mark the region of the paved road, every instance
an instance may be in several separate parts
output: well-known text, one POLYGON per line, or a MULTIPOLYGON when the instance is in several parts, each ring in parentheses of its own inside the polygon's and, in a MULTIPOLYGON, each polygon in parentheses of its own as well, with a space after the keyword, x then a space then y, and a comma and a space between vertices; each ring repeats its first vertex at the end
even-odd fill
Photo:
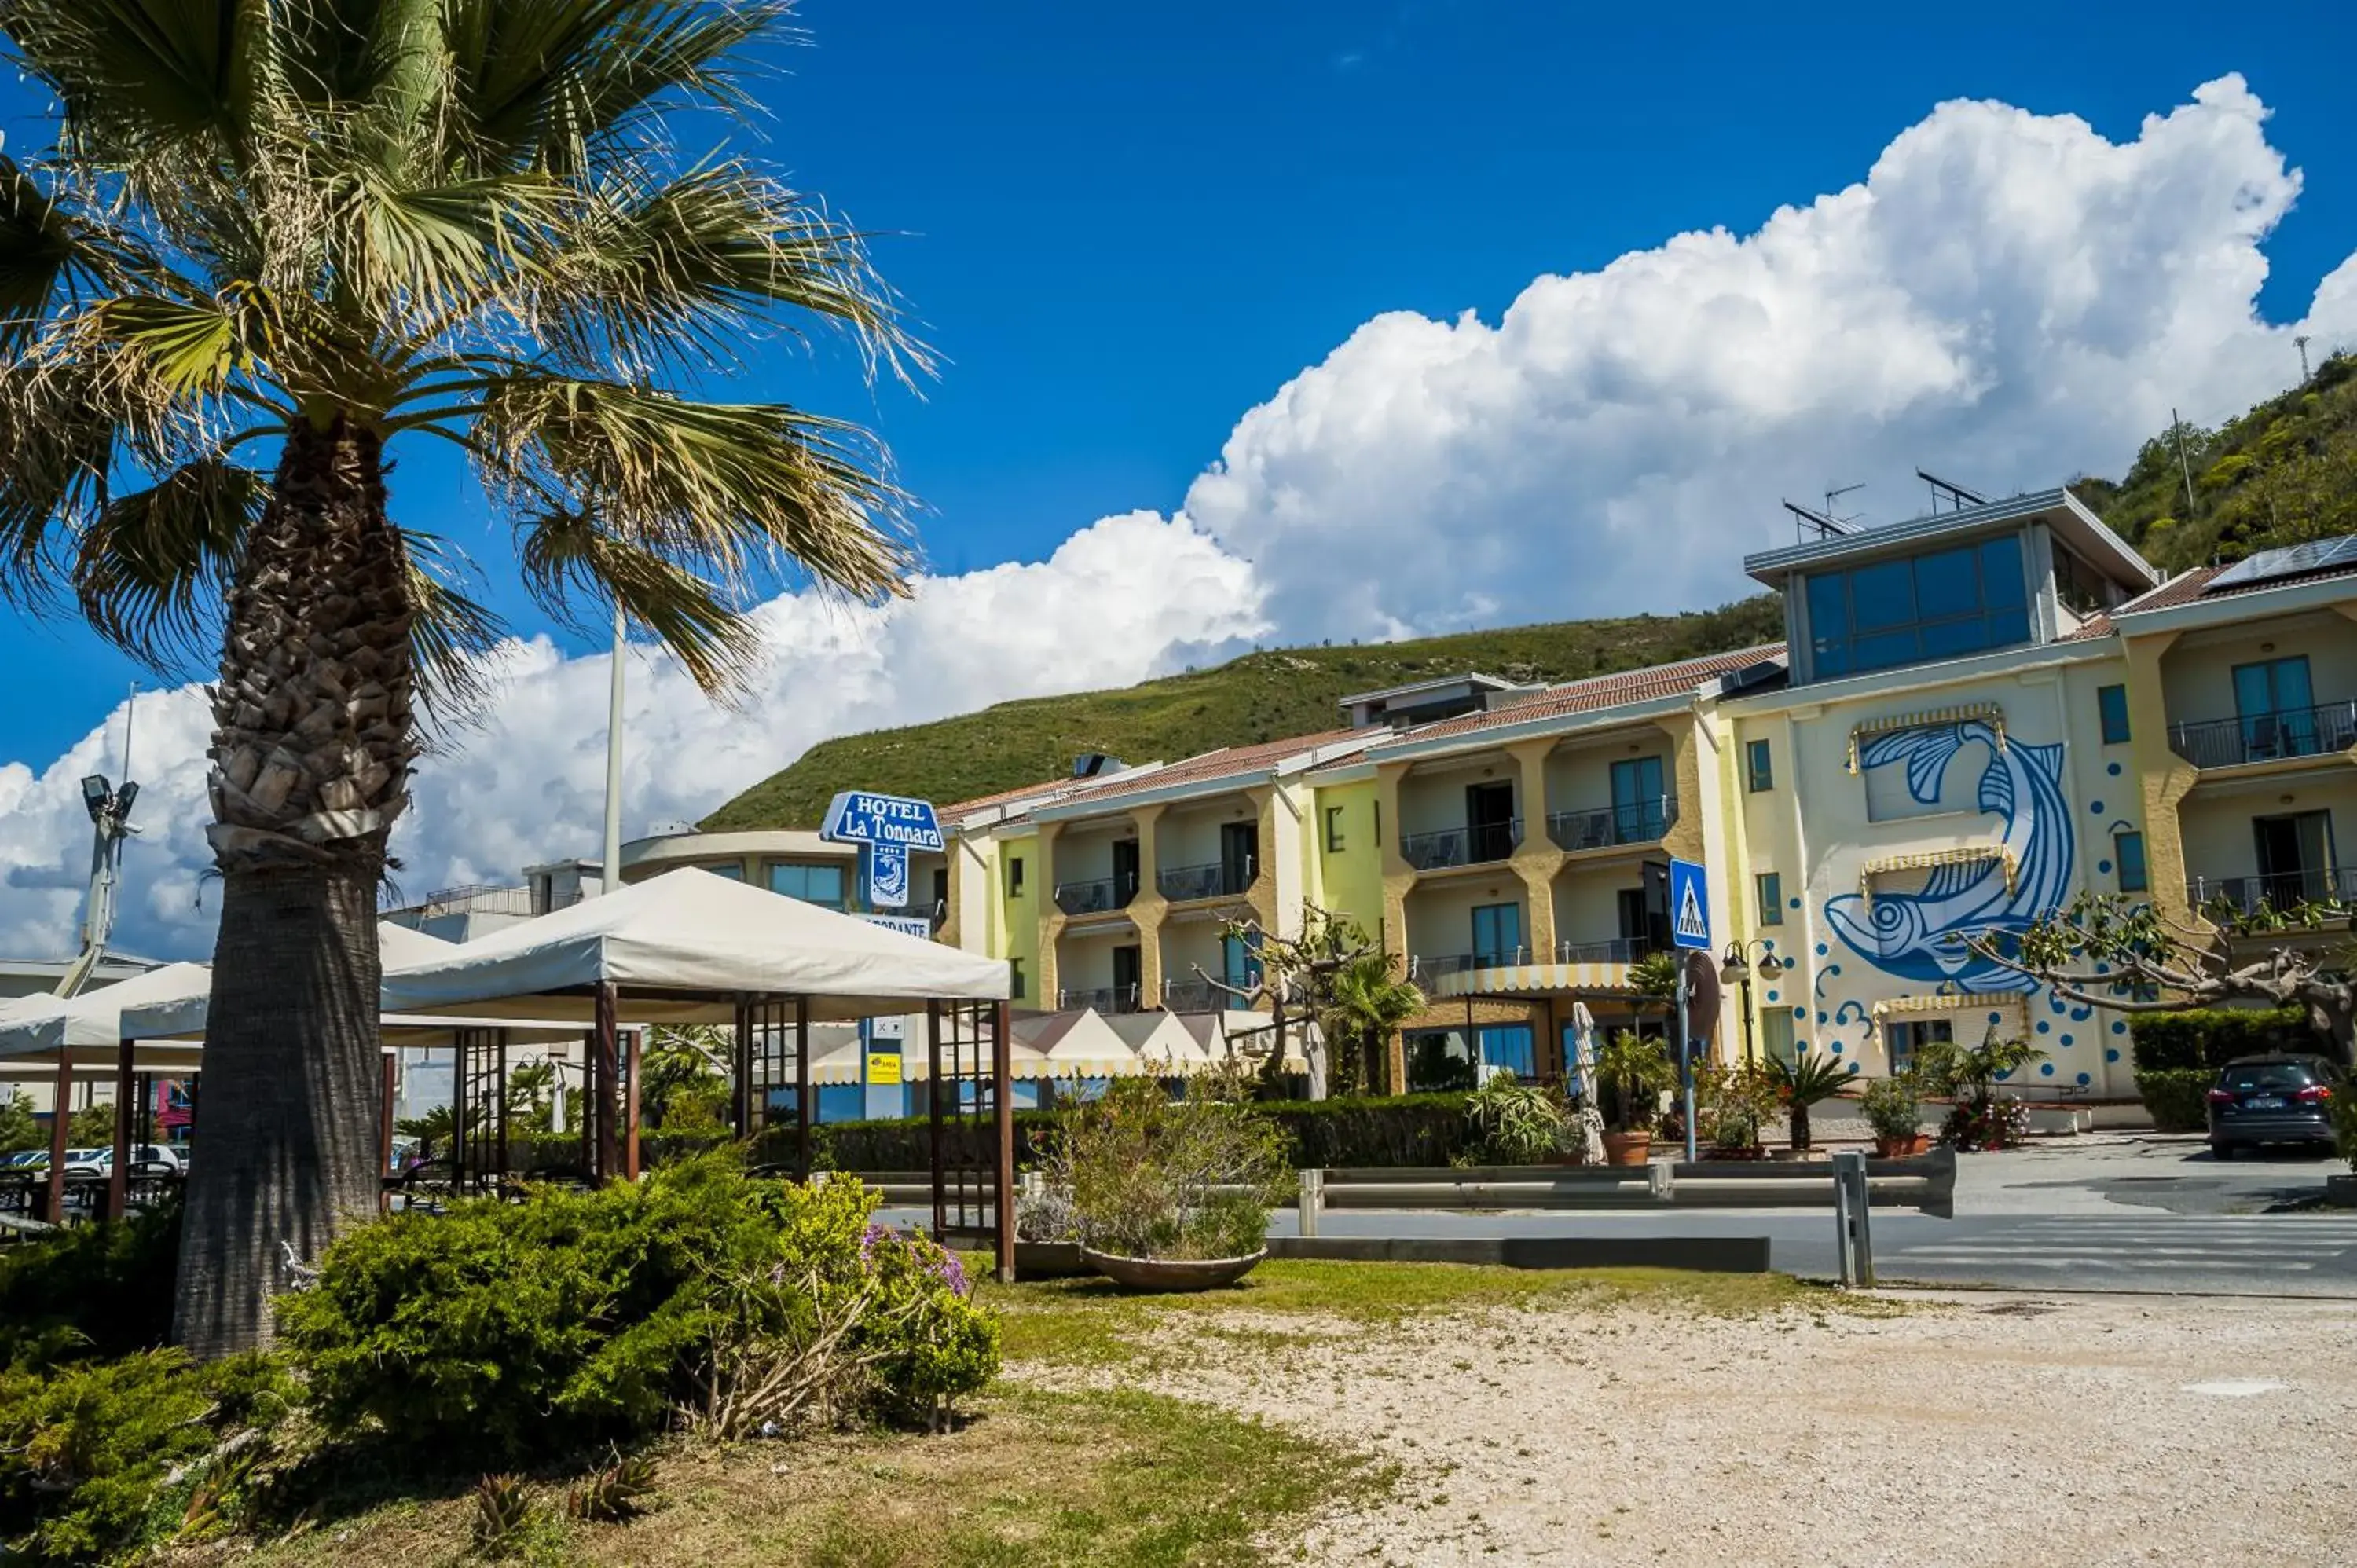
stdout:
MULTIPOLYGON (((1968 1156, 1960 1168, 1954 1219, 1937 1219, 1907 1210, 1879 1210, 1872 1219, 1877 1269, 1882 1282, 2072 1291, 2113 1290, 2357 1297, 2357 1214, 2282 1211, 2319 1197, 2325 1174, 2344 1168, 2336 1161, 2302 1157, 2213 1161, 2200 1140, 2142 1134, 2061 1139, 2007 1155, 1968 1156)), ((1809 1277, 1832 1277, 1837 1266, 1830 1207, 1803 1210, 1564 1214, 1328 1213, 1320 1233, 1405 1236, 1766 1235, 1773 1266, 1809 1277)), ((1295 1218, 1286 1211, 1272 1230, 1291 1234, 1295 1218)))

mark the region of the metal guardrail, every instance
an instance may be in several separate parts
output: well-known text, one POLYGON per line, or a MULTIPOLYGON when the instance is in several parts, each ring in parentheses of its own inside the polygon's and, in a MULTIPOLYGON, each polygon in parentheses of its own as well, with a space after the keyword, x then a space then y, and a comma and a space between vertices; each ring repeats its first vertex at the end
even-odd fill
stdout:
POLYGON ((2357 744, 2357 701, 2346 700, 2313 707, 2247 714, 2231 718, 2178 723, 2169 728, 2170 750, 2200 768, 2206 768, 2341 752, 2357 744))
POLYGON ((1138 986, 1115 988, 1065 989, 1059 992, 1059 1007, 1062 1010, 1093 1009, 1101 1013, 1127 1013, 1140 1011, 1141 1003, 1138 986))
POLYGON ((1208 1012, 1222 1010, 1241 1005, 1230 993, 1202 981, 1170 981, 1164 983, 1162 1004, 1168 1010, 1175 1012, 1208 1012))
POLYGON ((1553 842, 1561 849, 1572 852, 1657 842, 1678 822, 1678 802, 1674 797, 1665 796, 1658 800, 1554 812, 1547 816, 1548 832, 1553 842))
POLYGON ((1163 897, 1175 902, 1218 897, 1241 897, 1257 877, 1257 862, 1250 860, 1243 867, 1232 867, 1223 863, 1164 868, 1157 872, 1157 888, 1163 897))
POLYGON ((1603 941, 1590 942, 1562 942, 1557 945, 1555 961, 1563 963, 1598 962, 1608 963, 1632 963, 1647 956, 1652 950, 1652 942, 1642 938, 1620 938, 1603 941))
POLYGON ((1405 835, 1400 845, 1403 857, 1416 870, 1424 871, 1509 859, 1523 840, 1523 821, 1518 817, 1508 821, 1405 835))

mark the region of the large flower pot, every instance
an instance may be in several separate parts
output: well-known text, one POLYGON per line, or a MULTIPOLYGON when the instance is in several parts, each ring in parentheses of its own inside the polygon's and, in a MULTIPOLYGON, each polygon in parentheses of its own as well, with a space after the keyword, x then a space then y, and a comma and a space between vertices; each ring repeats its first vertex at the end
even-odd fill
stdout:
POLYGON ((1905 1154, 1909 1156, 1920 1156, 1927 1155, 1930 1151, 1932 1143, 1931 1133, 1918 1130, 1909 1140, 1905 1154))
POLYGON ((1615 1166, 1642 1166, 1649 1162, 1652 1133, 1646 1131, 1625 1133, 1606 1132, 1603 1136, 1607 1165, 1615 1166))
POLYGON ((1913 1142, 1912 1137, 1895 1137, 1878 1134, 1874 1141, 1874 1153, 1876 1157, 1885 1159, 1904 1157, 1910 1154, 1913 1142))
POLYGON ((1103 1254, 1082 1246, 1080 1255, 1085 1263, 1125 1289, 1163 1293, 1198 1292, 1228 1286, 1243 1277, 1265 1256, 1265 1248, 1244 1257, 1216 1260, 1157 1260, 1131 1258, 1103 1254))

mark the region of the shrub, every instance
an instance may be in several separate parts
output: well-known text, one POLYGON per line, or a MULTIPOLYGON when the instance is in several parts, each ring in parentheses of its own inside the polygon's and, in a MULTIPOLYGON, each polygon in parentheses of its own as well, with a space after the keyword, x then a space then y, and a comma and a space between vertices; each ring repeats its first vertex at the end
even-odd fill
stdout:
MULTIPOLYGON (((767 1423, 823 1399, 832 1412, 907 1392, 878 1388, 865 1369, 918 1365, 927 1336, 971 1341, 996 1334, 974 1306, 931 1297, 909 1306, 912 1283, 877 1263, 866 1229, 876 1195, 848 1180, 810 1187, 748 1177, 732 1151, 664 1166, 645 1182, 580 1193, 537 1191, 521 1204, 462 1200, 440 1216, 399 1214, 357 1230, 328 1250, 314 1286, 280 1302, 281 1334, 307 1373, 315 1412, 338 1436, 382 1429, 443 1465, 522 1462, 645 1435, 686 1409, 709 1410, 716 1387, 767 1423), (844 1304, 863 1301, 848 1328, 819 1348, 817 1374, 778 1400, 741 1387, 745 1368, 808 1350, 816 1325, 838 1323, 844 1304)), ((966 1359, 984 1379, 996 1370, 995 1337, 990 1356, 966 1359)), ((971 1374, 947 1392, 980 1386, 971 1374)))
POLYGON ((1772 1058, 1764 1067, 1780 1103, 1789 1112, 1789 1144, 1793 1150, 1807 1151, 1813 1147, 1811 1107, 1835 1097, 1851 1085, 1854 1064, 1846 1065, 1831 1056, 1804 1050, 1789 1062, 1772 1058))
POLYGON ((2274 1052, 2332 1054, 2309 1026, 2305 1013, 2296 1006, 2275 1009, 2198 1009, 2141 1015, 2135 1020, 2132 1049, 2135 1066, 2140 1071, 2215 1069, 2238 1057, 2274 1052))
POLYGON ((168 1333, 178 1253, 181 1212, 177 1199, 119 1222, 97 1222, 46 1235, 14 1246, 0 1262, 0 1363, 117 1357, 162 1344, 168 1333))
POLYGON ((1752 1066, 1727 1067, 1712 1063, 1698 1065, 1695 1071, 1697 1133, 1716 1149, 1748 1152, 1761 1147, 1761 1125, 1773 1115, 1780 1101, 1775 1080, 1766 1069, 1752 1066))
POLYGON ((1652 1129, 1660 1093, 1677 1085, 1678 1073, 1663 1041, 1621 1030, 1599 1046, 1595 1066, 1598 1092, 1609 1124, 1615 1132, 1629 1133, 1652 1129))
POLYGON ((1534 1164, 1560 1149, 1568 1120, 1567 1110, 1558 1094, 1539 1086, 1521 1084, 1509 1075, 1499 1073, 1466 1100, 1464 1114, 1479 1132, 1479 1158, 1500 1165, 1534 1164))
POLYGON ((1954 1098, 1955 1102, 1943 1128, 1942 1142, 1960 1151, 2017 1147, 2028 1134, 2028 1111, 2017 1096, 1998 1094, 1996 1086, 2000 1079, 2043 1058, 2046 1053, 2020 1038, 2000 1039, 1992 1036, 1976 1045, 1948 1042, 1932 1042, 1919 1049, 1917 1069, 1933 1091, 1954 1098))
POLYGON ((1254 1114, 1271 1118, 1286 1134, 1290 1165, 1297 1168, 1444 1166, 1472 1147, 1478 1133, 1466 1116, 1468 1096, 1460 1092, 1437 1092, 1392 1097, 1348 1097, 1318 1101, 1260 1101, 1247 1107, 1254 1114))
POLYGON ((2135 1082, 2158 1131, 2172 1133, 2200 1132, 2207 1130, 2206 1092, 2217 1077, 2213 1071, 2206 1069, 2137 1070, 2135 1082))
POLYGON ((1115 1079, 1102 1098, 1063 1110, 1042 1165, 1048 1187, 1070 1191, 1079 1241, 1101 1252, 1138 1258, 1201 1259, 1243 1256, 1265 1246, 1268 1206, 1280 1195, 1286 1171, 1284 1133, 1271 1119, 1254 1114, 1239 1100, 1240 1082, 1225 1075, 1203 1072, 1190 1080, 1185 1097, 1173 1101, 1151 1079, 1115 1079))
POLYGON ((1887 1139, 1911 1139, 1922 1124, 1920 1085, 1912 1073, 1902 1073, 1869 1081, 1861 1099, 1863 1115, 1877 1137, 1887 1139))
POLYGON ((9 1562, 85 1563, 124 1557, 174 1532, 188 1514, 207 1463, 231 1434, 264 1428, 285 1413, 291 1391, 281 1366, 266 1358, 249 1355, 196 1368, 177 1349, 147 1349, 113 1360, 76 1362, 48 1369, 20 1366, 0 1373, 0 1530, 8 1536, 9 1562))

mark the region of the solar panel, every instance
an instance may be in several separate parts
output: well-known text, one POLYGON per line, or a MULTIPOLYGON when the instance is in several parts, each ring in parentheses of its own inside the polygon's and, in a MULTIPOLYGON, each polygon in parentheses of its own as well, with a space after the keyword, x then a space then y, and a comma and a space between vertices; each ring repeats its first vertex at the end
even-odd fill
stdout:
POLYGON ((2212 580, 2208 587, 2218 588, 2300 575, 2357 564, 2357 535, 2346 535, 2258 552, 2235 564, 2212 580))

